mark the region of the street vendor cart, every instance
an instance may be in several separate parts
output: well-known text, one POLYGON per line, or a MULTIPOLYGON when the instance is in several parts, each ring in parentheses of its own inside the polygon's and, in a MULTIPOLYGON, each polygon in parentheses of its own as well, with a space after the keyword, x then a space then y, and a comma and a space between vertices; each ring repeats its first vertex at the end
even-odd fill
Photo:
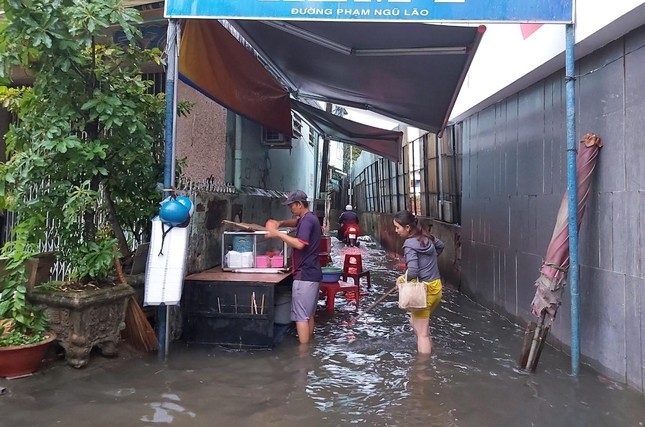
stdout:
POLYGON ((266 230, 259 225, 230 222, 237 230, 224 232, 221 239, 222 255, 220 266, 188 276, 184 279, 182 302, 184 320, 183 335, 187 343, 202 344, 215 344, 239 348, 271 348, 276 342, 278 327, 290 323, 290 300, 292 281, 290 249, 281 239, 268 239, 266 230))
POLYGON ((275 345, 275 328, 285 316, 280 310, 290 310, 290 303, 286 304, 282 303, 291 292, 292 276, 291 272, 267 273, 252 273, 223 271, 220 267, 190 275, 185 279, 182 301, 184 317, 184 327, 183 334, 186 342, 196 344, 214 344, 237 348, 269 348, 275 345))

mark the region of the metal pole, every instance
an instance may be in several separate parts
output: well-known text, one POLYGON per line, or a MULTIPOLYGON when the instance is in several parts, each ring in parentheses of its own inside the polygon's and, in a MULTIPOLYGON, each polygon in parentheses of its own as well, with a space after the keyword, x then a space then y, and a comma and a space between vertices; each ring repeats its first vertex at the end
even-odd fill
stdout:
POLYGON ((431 209, 429 184, 428 175, 428 171, 430 170, 429 163, 430 150, 429 149, 429 141, 428 134, 425 134, 423 138, 423 152, 422 181, 421 179, 423 197, 425 201, 424 206, 424 216, 431 217, 431 209))
MULTIPOLYGON (((318 199, 319 192, 318 185, 318 180, 322 172, 319 169, 320 136, 316 131, 314 142, 314 187, 312 196, 314 201, 318 199)), ((315 206, 315 201, 314 204, 315 206)))
MULTIPOLYGON (((164 149, 164 189, 171 189, 174 185, 175 157, 175 127, 176 105, 176 85, 178 50, 178 34, 179 26, 177 20, 170 19, 168 24, 167 35, 167 44, 166 48, 167 54, 166 86, 165 132, 164 136, 165 140, 164 149)), ((163 362, 167 359, 168 341, 167 327, 168 323, 168 306, 162 303, 157 310, 158 342, 159 340, 158 360, 163 362)))
POLYGON ((575 92, 575 59, 574 55, 575 37, 575 24, 566 24, 566 30, 565 71, 567 131, 567 175, 569 248, 570 258, 569 277, 571 304, 571 361, 572 375, 576 377, 579 375, 579 360, 580 354, 579 331, 579 300, 578 281, 579 283, 577 208, 576 163, 577 152, 576 137, 575 92))
POLYGON ((437 216, 440 220, 444 221, 443 208, 444 201, 443 190, 443 171, 442 158, 441 141, 437 134, 434 134, 434 140, 437 153, 437 163, 438 185, 438 198, 439 196, 438 207, 439 211, 437 216))
POLYGON ((458 170, 458 160, 457 158, 458 154, 456 136, 456 125, 451 125, 451 131, 452 149, 453 159, 454 185, 453 189, 454 193, 451 190, 452 199, 454 203, 452 209, 452 213, 456 213, 455 214, 452 219, 454 223, 461 223, 461 206, 460 187, 459 182, 460 182, 458 170))
POLYGON ((351 145, 349 146, 350 150, 350 159, 348 173, 347 177, 348 183, 348 198, 349 204, 353 205, 353 182, 352 178, 353 158, 353 146, 351 145))
MULTIPOLYGON (((321 169, 321 173, 320 192, 326 194, 328 185, 329 175, 328 171, 329 167, 329 151, 330 139, 325 135, 323 142, 322 162, 321 169)), ((327 102, 326 107, 326 113, 332 113, 332 104, 327 102)))
POLYGON ((401 147, 401 162, 397 163, 396 176, 396 187, 397 191, 396 195, 397 207, 396 211, 401 211, 401 190, 400 182, 401 178, 405 173, 405 169, 404 164, 405 160, 403 147, 401 147))

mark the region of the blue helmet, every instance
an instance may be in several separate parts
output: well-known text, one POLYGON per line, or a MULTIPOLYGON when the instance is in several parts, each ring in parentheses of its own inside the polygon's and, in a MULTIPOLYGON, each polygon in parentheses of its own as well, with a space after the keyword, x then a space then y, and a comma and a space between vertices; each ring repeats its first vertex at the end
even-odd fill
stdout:
POLYGON ((190 216, 189 208, 187 207, 175 198, 169 198, 162 203, 159 212, 159 217, 161 221, 172 226, 176 226, 181 224, 188 220, 190 216))
POLYGON ((194 205, 188 196, 179 196, 175 198, 177 199, 176 200, 183 205, 189 210, 189 214, 191 217, 194 211, 194 205))

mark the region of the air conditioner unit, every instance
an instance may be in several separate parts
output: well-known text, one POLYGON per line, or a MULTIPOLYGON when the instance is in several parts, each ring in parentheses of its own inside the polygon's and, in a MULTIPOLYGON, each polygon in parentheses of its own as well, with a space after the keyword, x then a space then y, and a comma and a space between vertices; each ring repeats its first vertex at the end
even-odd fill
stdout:
POLYGON ((263 128, 262 137, 262 143, 272 148, 292 148, 291 138, 287 136, 282 133, 265 128, 263 128))

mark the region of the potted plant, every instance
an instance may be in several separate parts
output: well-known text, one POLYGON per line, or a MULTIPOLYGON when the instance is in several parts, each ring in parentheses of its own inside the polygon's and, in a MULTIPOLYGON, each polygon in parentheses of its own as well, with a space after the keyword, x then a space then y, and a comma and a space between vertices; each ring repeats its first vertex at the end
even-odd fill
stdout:
POLYGON ((0 278, 0 377, 15 377, 30 374, 38 369, 49 345, 56 338, 55 334, 48 330, 47 316, 44 309, 36 306, 27 299, 27 260, 31 258, 31 254, 22 251, 16 250, 12 259, 7 259, 4 269, 4 273, 0 278))
MULTIPOLYGON (((129 254, 131 245, 126 236, 143 236, 162 196, 156 187, 163 175, 163 150, 164 96, 150 93, 152 83, 143 79, 141 67, 145 64, 162 64, 161 50, 138 47, 140 16, 136 10, 123 7, 120 0, 90 0, 86 2, 31 0, 27 4, 3 1, 4 19, 0 33, 0 77, 10 79, 12 70, 23 68, 34 78, 31 87, 0 86, 0 103, 18 118, 5 135, 8 161, 0 166, 0 208, 15 212, 19 223, 13 228, 14 239, 31 248, 48 238, 56 238, 58 260, 69 268, 68 281, 35 288, 28 298, 48 307, 51 326, 65 350, 68 362, 77 367, 86 365, 92 347, 98 344, 106 355, 114 355, 129 297, 134 293, 131 287, 114 280, 115 259, 129 254), (128 44, 116 44, 107 34, 116 29, 125 34, 128 44), (90 305, 83 313, 75 314, 87 301, 90 305)), ((3 254, 12 259, 16 245, 5 246, 3 254)))

